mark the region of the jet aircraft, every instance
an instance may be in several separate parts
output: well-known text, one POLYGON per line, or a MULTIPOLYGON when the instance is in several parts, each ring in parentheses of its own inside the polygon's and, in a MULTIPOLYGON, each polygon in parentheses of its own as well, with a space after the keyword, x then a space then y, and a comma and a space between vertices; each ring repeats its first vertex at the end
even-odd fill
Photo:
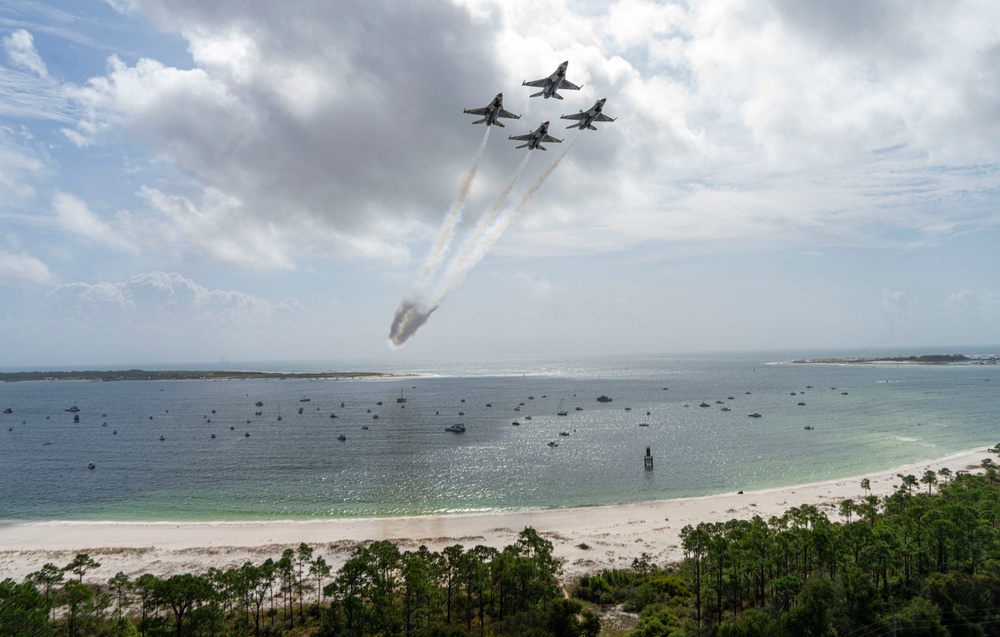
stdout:
POLYGON ((570 125, 566 128, 573 128, 597 130, 595 126, 593 126, 593 122, 613 122, 617 118, 612 118, 605 115, 601 112, 606 101, 605 97, 596 102, 591 108, 586 111, 581 110, 578 114, 562 115, 560 119, 578 120, 578 122, 570 125))
POLYGON ((488 126, 495 125, 501 127, 505 126, 497 120, 503 118, 520 119, 520 115, 516 115, 504 109, 502 105, 503 96, 502 93, 498 93, 489 105, 481 108, 465 109, 463 113, 483 116, 483 118, 471 123, 476 124, 484 123, 488 126))
POLYGON ((530 97, 542 96, 546 99, 553 97, 562 100, 563 98, 556 92, 561 89, 570 90, 579 90, 581 87, 568 82, 565 78, 566 71, 568 66, 568 61, 564 61, 558 67, 554 73, 545 78, 529 82, 524 80, 521 86, 539 87, 544 90, 533 94, 530 97))
POLYGON ((547 150, 541 144, 541 142, 552 143, 561 143, 562 140, 553 137, 547 134, 549 122, 545 120, 536 130, 524 135, 513 136, 509 136, 510 140, 524 141, 528 143, 517 146, 516 148, 528 148, 529 150, 538 149, 543 151, 547 150))

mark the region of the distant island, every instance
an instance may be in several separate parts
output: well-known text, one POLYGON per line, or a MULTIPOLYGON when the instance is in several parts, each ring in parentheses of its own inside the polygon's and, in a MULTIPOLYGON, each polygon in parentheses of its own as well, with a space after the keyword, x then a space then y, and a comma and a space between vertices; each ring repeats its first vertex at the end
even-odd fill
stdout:
POLYGON ((152 371, 134 369, 130 370, 15 372, 0 373, 0 382, 39 381, 110 381, 203 380, 292 379, 361 379, 402 378, 410 375, 376 372, 362 372, 358 371, 346 372, 293 373, 250 371, 152 371))
POLYGON ((929 355, 898 357, 850 358, 833 358, 805 359, 789 361, 789 363, 798 364, 896 364, 921 365, 995 365, 1000 363, 1000 355, 980 355, 970 356, 962 354, 935 354, 929 355))

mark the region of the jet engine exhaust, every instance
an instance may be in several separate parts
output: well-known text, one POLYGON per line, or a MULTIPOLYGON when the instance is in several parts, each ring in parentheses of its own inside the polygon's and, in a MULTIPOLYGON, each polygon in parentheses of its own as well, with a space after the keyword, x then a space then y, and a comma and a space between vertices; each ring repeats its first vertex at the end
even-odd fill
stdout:
POLYGON ((462 181, 455 201, 442 223, 436 243, 429 254, 422 268, 420 277, 414 286, 414 296, 422 291, 435 273, 443 258, 449 246, 455 230, 462 217, 465 203, 475 179, 480 163, 483 158, 492 126, 486 128, 483 138, 469 170, 462 181))
POLYGON ((478 223, 450 261, 444 262, 444 257, 461 217, 462 206, 467 196, 486 145, 489 127, 474 161, 459 190, 459 196, 443 223, 438 240, 427 259, 412 293, 399 304, 390 327, 389 346, 397 350, 426 323, 430 316, 471 270, 489 251, 514 219, 559 165, 574 144, 579 134, 571 140, 563 152, 511 209, 501 212, 514 187, 525 171, 531 152, 527 154, 510 181, 489 210, 478 223), (433 295, 426 295, 426 286, 443 267, 444 272, 433 295))
POLYGON ((423 311, 415 301, 404 299, 396 311, 390 329, 389 340, 391 349, 398 349, 423 325, 437 308, 436 306, 423 311))
POLYGON ((470 236, 465 240, 456 257, 451 260, 434 297, 438 306, 482 257, 474 257, 480 245, 513 189, 523 174, 527 166, 531 153, 529 152, 521 163, 510 181, 489 210, 478 223, 470 236))

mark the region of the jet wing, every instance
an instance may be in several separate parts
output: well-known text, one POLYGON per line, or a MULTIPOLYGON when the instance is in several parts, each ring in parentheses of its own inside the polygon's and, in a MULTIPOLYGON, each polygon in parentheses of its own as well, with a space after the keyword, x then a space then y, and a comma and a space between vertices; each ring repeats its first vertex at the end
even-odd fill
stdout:
POLYGON ((581 87, 574 84, 564 79, 559 83, 558 89, 575 90, 579 90, 581 87))
POLYGON ((574 120, 579 120, 584 119, 588 113, 580 112, 576 114, 563 115, 559 118, 563 119, 574 120))
POLYGON ((529 81, 523 81, 522 86, 539 87, 543 87, 547 86, 549 82, 549 78, 545 78, 537 80, 528 82, 529 81))
POLYGON ((465 109, 463 112, 467 114, 482 115, 484 116, 488 114, 490 107, 482 107, 484 108, 465 109))
POLYGON ((615 121, 616 118, 612 118, 607 116, 602 113, 595 118, 595 121, 607 122, 611 122, 615 121))
POLYGON ((561 143, 562 140, 558 139, 546 134, 541 140, 538 141, 542 142, 557 143, 561 143))
POLYGON ((528 134, 513 136, 509 136, 509 140, 526 141, 530 141, 533 137, 533 132, 528 134))
POLYGON ((516 115, 504 109, 500 109, 500 111, 497 116, 498 117, 517 119, 519 119, 521 115, 516 115))

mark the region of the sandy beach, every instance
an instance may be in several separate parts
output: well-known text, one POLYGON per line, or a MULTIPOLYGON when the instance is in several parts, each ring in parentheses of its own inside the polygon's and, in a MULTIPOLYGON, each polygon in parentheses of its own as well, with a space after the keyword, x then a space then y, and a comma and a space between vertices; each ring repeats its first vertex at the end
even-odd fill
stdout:
POLYGON ((984 446, 936 460, 899 467, 880 473, 818 483, 757 491, 623 505, 489 514, 306 521, 192 523, 52 522, 0 522, 0 578, 20 579, 49 561, 63 567, 77 552, 87 552, 102 565, 87 576, 104 582, 120 570, 131 576, 148 572, 161 576, 184 572, 203 572, 210 567, 227 568, 251 561, 257 564, 269 557, 278 558, 284 549, 305 542, 335 568, 339 568, 357 545, 376 540, 392 540, 404 551, 424 545, 435 551, 456 543, 469 548, 478 544, 500 548, 514 542, 518 533, 529 525, 553 542, 555 555, 563 561, 564 575, 569 578, 604 568, 626 567, 645 551, 661 564, 681 559, 680 530, 688 524, 780 515, 789 508, 806 504, 818 505, 831 519, 840 519, 837 510, 842 499, 864 497, 859 480, 868 477, 873 495, 889 494, 901 483, 896 474, 921 476, 926 469, 974 470, 990 455, 984 446))

